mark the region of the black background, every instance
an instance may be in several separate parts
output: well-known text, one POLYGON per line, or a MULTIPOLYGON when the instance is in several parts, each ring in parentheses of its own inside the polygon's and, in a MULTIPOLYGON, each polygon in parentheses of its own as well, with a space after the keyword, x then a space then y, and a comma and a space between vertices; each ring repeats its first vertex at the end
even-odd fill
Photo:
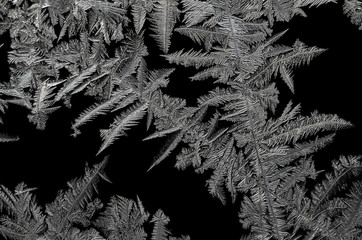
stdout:
MULTIPOLYGON (((175 163, 175 153, 150 171, 146 172, 161 147, 165 143, 165 139, 142 142, 141 140, 148 135, 144 121, 138 126, 128 132, 128 137, 123 137, 114 143, 105 153, 95 157, 100 145, 99 126, 107 127, 109 123, 98 120, 82 128, 82 134, 75 138, 71 137, 70 124, 91 101, 81 97, 74 97, 72 110, 64 108, 51 115, 45 131, 36 130, 34 125, 28 122, 26 109, 11 105, 4 118, 4 125, 0 127, 0 131, 17 135, 21 138, 17 143, 0 143, 0 183, 13 190, 17 183, 24 182, 30 187, 37 187, 36 193, 38 201, 41 205, 51 202, 60 188, 67 188, 66 182, 83 174, 86 161, 91 165, 100 161, 107 154, 111 155, 105 172, 114 184, 99 183, 99 196, 105 201, 115 194, 134 199, 139 196, 145 207, 152 214, 160 207, 171 220, 169 226, 174 234, 190 235, 192 239, 239 239, 242 232, 238 219, 239 205, 228 202, 226 206, 209 194, 205 185, 210 173, 198 175, 190 168, 180 171, 173 167, 175 163)), ((361 91, 360 58, 362 54, 362 32, 357 29, 343 13, 341 3, 327 5, 306 10, 308 18, 296 17, 289 23, 279 23, 275 26, 278 30, 290 29, 279 42, 291 45, 297 38, 309 46, 315 46, 329 49, 309 64, 294 71, 295 95, 291 94, 284 83, 278 78, 277 85, 281 93, 279 112, 291 98, 295 104, 301 102, 303 114, 308 114, 315 109, 322 113, 333 113, 354 124, 355 128, 339 132, 333 143, 315 155, 316 166, 320 168, 341 154, 361 154, 360 141, 362 117, 360 105, 361 91)), ((168 90, 171 95, 185 97, 192 102, 198 94, 207 92, 212 86, 199 83, 191 83, 187 78, 193 71, 180 68, 174 73, 168 90)), ((8 79, 7 53, 10 47, 7 34, 0 38, 0 43, 5 43, 5 47, 0 49, 1 71, 1 81, 8 79)), ((184 41, 180 41, 180 46, 173 44, 170 52, 185 47, 184 41)), ((153 61, 154 68, 161 68, 163 63, 153 61)), ((146 44, 151 47, 155 44, 152 39, 146 39, 146 44)), ((183 40, 178 34, 173 37, 183 40)))

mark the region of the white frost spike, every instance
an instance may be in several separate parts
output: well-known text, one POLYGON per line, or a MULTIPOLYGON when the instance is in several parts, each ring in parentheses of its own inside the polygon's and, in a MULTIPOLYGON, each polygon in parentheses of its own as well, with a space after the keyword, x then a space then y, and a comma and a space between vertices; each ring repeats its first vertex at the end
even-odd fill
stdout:
POLYGON ((173 0, 156 0, 153 11, 150 16, 151 28, 155 34, 152 35, 155 39, 160 49, 165 53, 167 53, 171 44, 171 37, 173 29, 177 20, 179 16, 179 11, 177 7, 177 1, 173 0))
POLYGON ((116 140, 121 136, 126 135, 125 131, 129 129, 132 126, 137 125, 138 122, 143 116, 146 112, 147 106, 148 108, 148 103, 144 103, 140 105, 136 105, 132 107, 124 113, 121 114, 121 116, 117 117, 113 123, 111 125, 109 129, 106 129, 100 130, 100 134, 103 141, 103 143, 100 149, 97 154, 97 155, 107 148, 108 147, 116 140))

